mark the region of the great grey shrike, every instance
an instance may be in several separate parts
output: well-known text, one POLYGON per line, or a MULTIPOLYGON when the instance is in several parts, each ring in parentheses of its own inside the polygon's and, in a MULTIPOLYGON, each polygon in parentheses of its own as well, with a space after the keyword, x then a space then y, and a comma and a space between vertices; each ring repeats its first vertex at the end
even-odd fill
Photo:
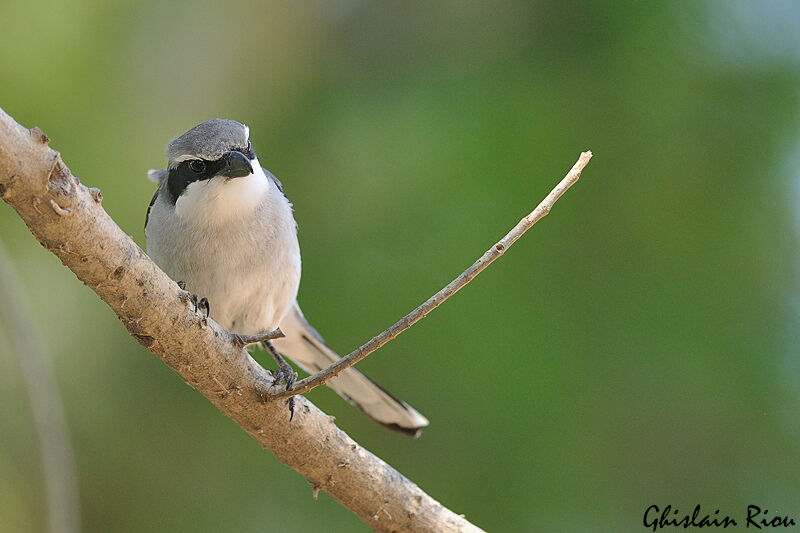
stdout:
MULTIPOLYGON (((145 229, 148 255, 171 277, 192 293, 207 298, 209 316, 234 334, 253 335, 280 328, 286 337, 263 343, 280 364, 276 378, 286 380, 288 388, 294 380, 292 370, 281 361, 280 351, 309 373, 317 372, 339 359, 306 320, 296 301, 301 273, 301 260, 293 209, 278 179, 262 167, 251 146, 248 127, 233 120, 214 119, 200 124, 169 142, 166 151, 168 164, 165 170, 151 170, 148 176, 159 185, 148 208, 145 229)), ((354 368, 348 368, 326 384, 381 425, 416 436, 429 421, 407 404, 393 396, 354 368)))

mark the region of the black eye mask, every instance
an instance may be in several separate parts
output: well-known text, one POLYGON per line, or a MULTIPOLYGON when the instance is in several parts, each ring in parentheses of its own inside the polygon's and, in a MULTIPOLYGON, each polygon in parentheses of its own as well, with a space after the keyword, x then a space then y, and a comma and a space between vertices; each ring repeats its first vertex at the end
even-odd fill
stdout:
MULTIPOLYGON (((248 149, 244 152, 232 151, 216 161, 209 161, 198 159, 187 160, 182 162, 177 166, 169 170, 167 181, 167 189, 170 202, 174 205, 179 197, 191 183, 198 181, 207 180, 217 176, 230 167, 231 159, 240 158, 243 154, 248 160, 252 160, 255 156, 248 142, 248 149)), ((246 169, 244 172, 250 173, 246 169)), ((251 173, 252 168, 248 169, 251 173)))

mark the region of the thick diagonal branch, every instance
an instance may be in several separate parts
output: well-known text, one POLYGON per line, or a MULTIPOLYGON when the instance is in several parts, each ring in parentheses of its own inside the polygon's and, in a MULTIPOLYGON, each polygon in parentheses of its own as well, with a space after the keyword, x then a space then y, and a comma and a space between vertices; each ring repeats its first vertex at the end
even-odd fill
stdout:
POLYGON ((54 254, 113 309, 133 337, 161 359, 282 462, 299 472, 318 490, 325 491, 377 531, 406 532, 427 531, 476 532, 481 530, 440 504, 395 470, 359 445, 336 427, 332 420, 303 397, 298 397, 294 419, 290 423, 288 410, 279 402, 265 402, 263 394, 271 383, 271 376, 248 355, 239 342, 215 323, 196 313, 185 295, 112 220, 102 208, 100 191, 83 186, 71 173, 40 130, 23 128, 0 108, 0 198, 13 207, 42 245, 54 254))
POLYGON ((429 313, 462 288, 499 257, 530 228, 549 213, 556 201, 578 180, 583 169, 592 157, 592 153, 588 151, 582 153, 571 169, 561 181, 530 214, 525 217, 500 240, 488 250, 466 270, 451 282, 411 312, 404 316, 392 326, 349 354, 317 373, 295 383, 291 389, 269 395, 271 399, 285 398, 305 393, 326 382, 347 368, 356 364, 423 318, 429 313))

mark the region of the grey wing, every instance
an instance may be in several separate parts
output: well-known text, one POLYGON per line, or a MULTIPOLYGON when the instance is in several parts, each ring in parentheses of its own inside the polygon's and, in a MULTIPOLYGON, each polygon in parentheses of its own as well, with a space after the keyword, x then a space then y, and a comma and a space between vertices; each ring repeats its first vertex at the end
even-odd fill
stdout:
MULTIPOLYGON (((417 437, 423 427, 429 424, 427 419, 407 404, 394 396, 357 370, 351 367, 345 370, 327 382, 327 385, 374 420, 387 427, 417 437)), ((272 341, 273 345, 307 372, 314 373, 325 368, 340 358, 337 354, 326 345, 321 337, 306 320, 296 302, 279 325, 286 337, 272 341)))
POLYGON ((262 169, 265 175, 269 177, 275 184, 280 191, 285 197, 285 194, 281 181, 268 170, 266 168, 262 167, 262 169))
POLYGON ((147 210, 146 215, 145 226, 144 224, 145 230, 146 230, 149 220, 150 213, 153 206, 157 198, 158 194, 158 189, 157 189, 154 194, 149 204, 147 210))

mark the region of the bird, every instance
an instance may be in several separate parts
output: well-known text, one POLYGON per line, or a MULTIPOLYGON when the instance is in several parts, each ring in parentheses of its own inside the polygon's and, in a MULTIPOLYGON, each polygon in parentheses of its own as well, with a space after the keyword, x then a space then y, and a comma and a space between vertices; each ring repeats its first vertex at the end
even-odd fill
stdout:
MULTIPOLYGON (((227 119, 213 119, 201 123, 171 140, 166 147, 167 169, 149 170, 148 177, 158 185, 147 210, 145 225, 146 249, 151 259, 185 290, 201 297, 207 315, 230 332, 245 335, 255 335, 280 328, 285 337, 261 343, 276 360, 278 367, 273 376, 290 388, 296 375, 280 355, 285 355, 308 373, 319 372, 340 358, 307 321, 297 302, 301 273, 301 257, 294 211, 281 182, 270 172, 262 167, 252 147, 249 128, 240 122, 227 119)), ((430 423, 425 417, 351 366, 328 381, 327 385, 374 420, 387 428, 415 437, 430 423)))

